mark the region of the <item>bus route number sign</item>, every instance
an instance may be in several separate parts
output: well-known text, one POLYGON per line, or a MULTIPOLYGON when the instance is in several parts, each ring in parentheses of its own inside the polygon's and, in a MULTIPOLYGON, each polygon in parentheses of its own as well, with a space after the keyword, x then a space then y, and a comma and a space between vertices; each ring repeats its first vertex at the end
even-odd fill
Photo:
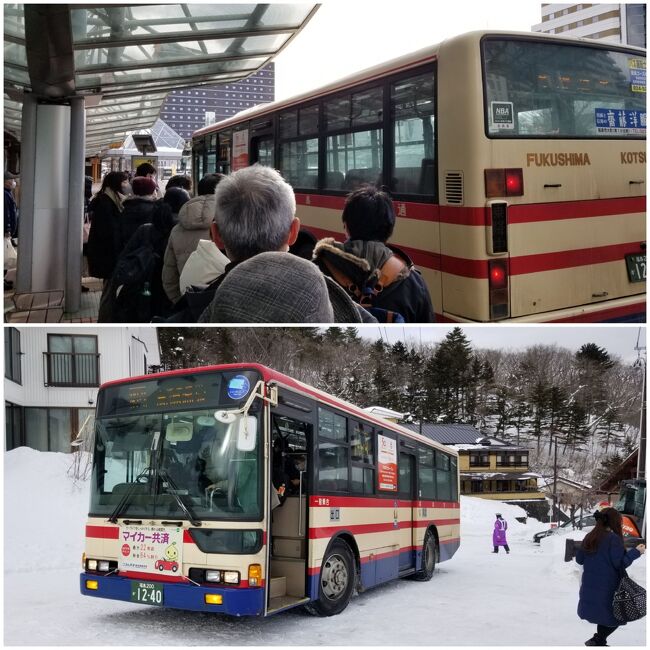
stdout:
POLYGON ((163 603, 163 589, 162 585, 152 583, 148 583, 136 581, 131 581, 131 601, 145 604, 161 606, 163 603))
POLYGON ((645 254, 627 254, 625 257, 629 281, 634 283, 637 282, 642 282, 646 281, 646 258, 645 254))

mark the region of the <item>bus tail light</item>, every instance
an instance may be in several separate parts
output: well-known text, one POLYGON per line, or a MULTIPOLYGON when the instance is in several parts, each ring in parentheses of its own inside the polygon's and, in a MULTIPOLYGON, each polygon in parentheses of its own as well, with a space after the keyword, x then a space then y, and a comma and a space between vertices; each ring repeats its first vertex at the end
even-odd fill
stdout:
POLYGON ((249 586, 258 586, 261 584, 262 570, 261 565, 257 564, 249 565, 248 572, 248 580, 249 586))
POLYGON ((503 258, 502 259, 492 260, 488 262, 490 309, 490 314, 491 320, 496 320, 508 317, 509 313, 509 283, 507 259, 503 258))
POLYGON ((491 198, 513 196, 523 196, 524 192, 523 173, 523 168, 510 168, 506 169, 485 169, 485 187, 486 197, 491 198))

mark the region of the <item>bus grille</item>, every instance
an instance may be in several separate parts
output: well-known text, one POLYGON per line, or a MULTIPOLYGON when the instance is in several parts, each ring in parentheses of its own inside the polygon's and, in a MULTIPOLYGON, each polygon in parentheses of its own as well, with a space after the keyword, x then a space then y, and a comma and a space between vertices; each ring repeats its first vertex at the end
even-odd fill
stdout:
POLYGON ((445 190, 447 203, 452 204, 462 205, 464 201, 463 194, 463 173, 456 171, 447 171, 445 179, 445 190))

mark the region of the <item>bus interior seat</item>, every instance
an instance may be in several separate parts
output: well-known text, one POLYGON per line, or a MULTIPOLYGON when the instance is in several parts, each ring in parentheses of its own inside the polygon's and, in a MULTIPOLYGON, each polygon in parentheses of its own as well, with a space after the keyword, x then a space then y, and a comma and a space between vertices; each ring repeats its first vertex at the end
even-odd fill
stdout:
POLYGON ((339 171, 327 171, 326 174, 325 188, 331 190, 339 190, 343 188, 345 178, 343 173, 339 171))
POLYGON ((378 185, 380 181, 380 171, 375 168, 367 168, 363 169, 351 169, 347 171, 345 178, 343 189, 350 190, 357 190, 361 185, 368 184, 378 185))

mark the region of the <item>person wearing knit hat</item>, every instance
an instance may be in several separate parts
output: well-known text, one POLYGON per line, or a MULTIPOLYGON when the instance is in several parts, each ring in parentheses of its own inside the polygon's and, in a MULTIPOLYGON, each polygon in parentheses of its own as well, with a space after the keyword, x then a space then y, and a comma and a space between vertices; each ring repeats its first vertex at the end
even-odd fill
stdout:
POLYGON ((129 240, 141 224, 151 223, 155 206, 156 196, 156 184, 153 178, 144 176, 137 176, 131 181, 132 193, 134 193, 123 201, 123 210, 120 221, 120 251, 123 250, 129 240))

